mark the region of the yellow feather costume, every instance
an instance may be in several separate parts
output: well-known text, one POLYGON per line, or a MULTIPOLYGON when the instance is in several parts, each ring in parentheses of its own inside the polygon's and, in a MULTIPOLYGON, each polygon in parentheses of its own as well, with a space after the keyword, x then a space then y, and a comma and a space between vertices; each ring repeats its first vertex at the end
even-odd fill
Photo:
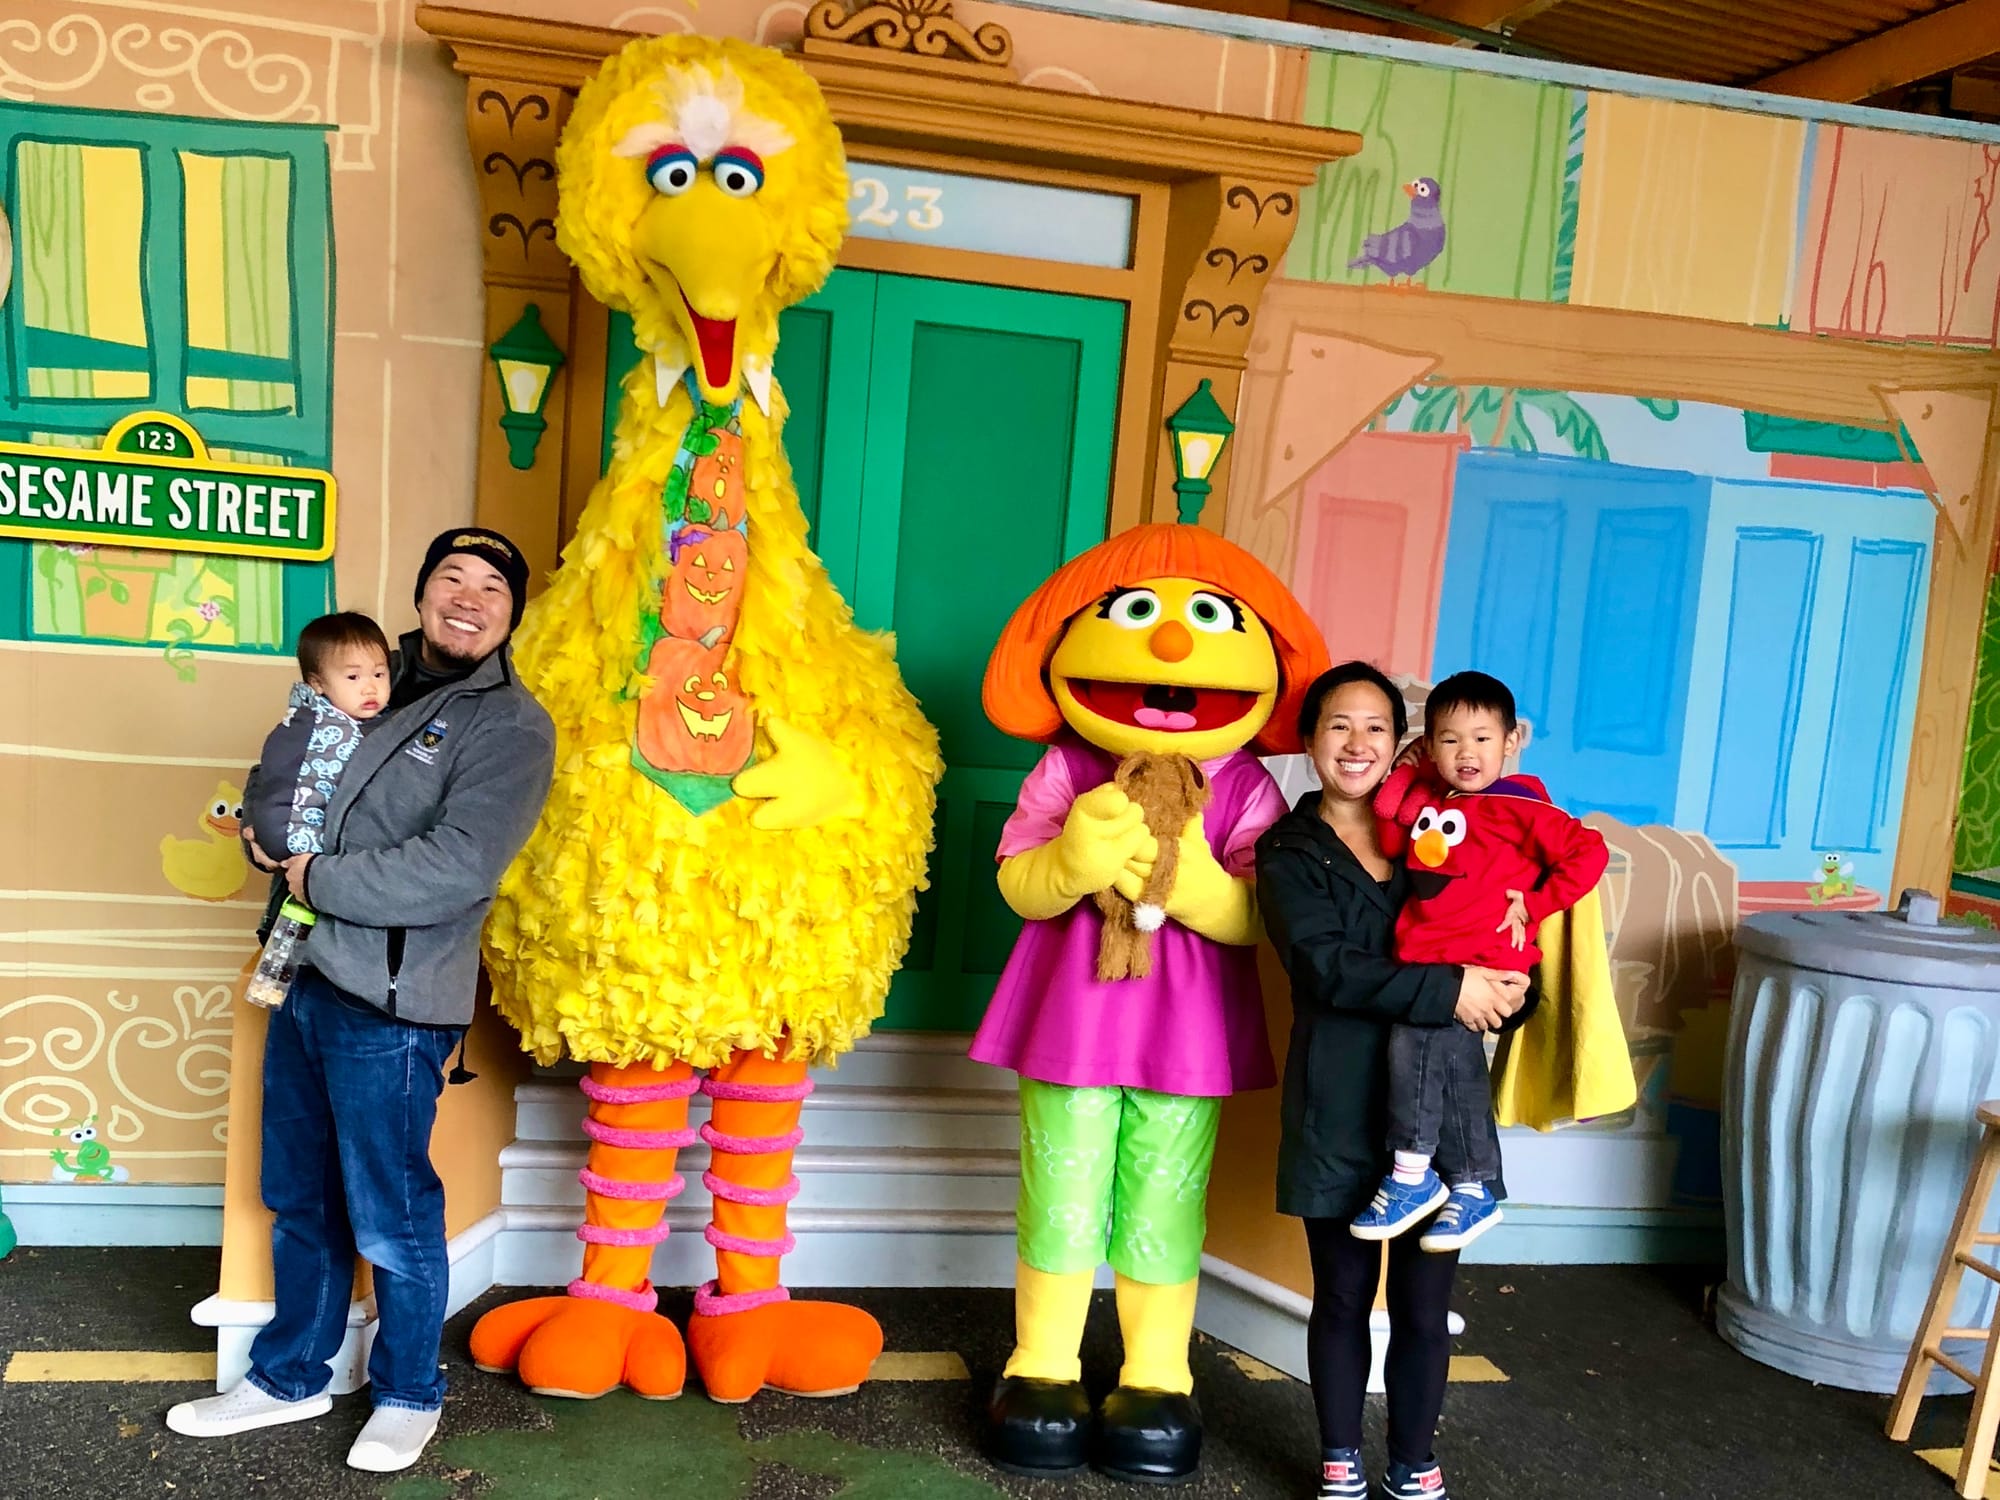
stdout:
MULTIPOLYGON (((756 826, 759 802, 742 796, 695 816, 631 764, 636 714, 649 683, 639 669, 642 601, 664 575, 660 495, 695 407, 679 382, 661 404, 653 360, 642 359, 625 382, 611 467, 595 488, 550 587, 530 605, 514 646, 521 679, 553 716, 559 738, 554 785, 536 832, 501 884, 485 937, 496 1002, 537 1059, 717 1066, 740 1048, 823 1062, 849 1049, 877 1016, 906 946, 932 834, 935 784, 942 771, 936 734, 898 675, 889 638, 861 632, 813 552, 779 435, 786 407, 773 384, 767 415, 747 399, 741 417, 750 554, 731 662, 758 722, 756 764, 781 767, 768 727, 774 718, 817 739, 859 786, 861 813, 791 830, 756 826)), ((581 95, 561 143, 559 240, 596 296, 631 313, 640 347, 670 365, 698 358, 659 281, 635 253, 630 230, 655 192, 619 147, 673 107, 677 80, 698 63, 725 99, 740 89, 741 113, 790 139, 766 159, 768 178, 753 202, 770 228, 773 254, 736 312, 738 356, 767 370, 781 308, 813 292, 830 269, 845 225, 847 182, 840 140, 805 74, 748 44, 668 36, 625 48, 581 95)))

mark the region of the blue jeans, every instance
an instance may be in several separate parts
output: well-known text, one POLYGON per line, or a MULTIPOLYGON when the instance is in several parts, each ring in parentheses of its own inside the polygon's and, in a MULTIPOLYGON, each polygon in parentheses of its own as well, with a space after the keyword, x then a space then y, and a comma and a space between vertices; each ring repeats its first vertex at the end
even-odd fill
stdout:
POLYGON ((250 1381, 279 1400, 303 1400, 324 1390, 332 1376, 328 1365, 344 1338, 357 1252, 372 1264, 379 1322, 368 1367, 375 1405, 425 1410, 441 1408, 445 1388, 438 1357, 449 1289, 443 1187, 430 1161, 429 1147, 445 1065, 461 1030, 408 1024, 338 990, 312 969, 302 967, 284 1005, 270 1016, 263 1070, 262 1197, 273 1213, 274 1316, 252 1343, 250 1381))

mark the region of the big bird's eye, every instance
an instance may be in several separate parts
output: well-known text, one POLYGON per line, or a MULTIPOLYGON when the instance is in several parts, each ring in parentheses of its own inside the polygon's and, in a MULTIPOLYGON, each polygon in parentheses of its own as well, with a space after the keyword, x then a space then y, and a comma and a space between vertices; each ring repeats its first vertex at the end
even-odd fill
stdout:
POLYGON ((1149 627, 1156 623, 1162 614, 1161 602, 1156 594, 1147 589, 1129 589, 1120 592, 1107 602, 1103 610, 1103 617, 1126 629, 1140 629, 1149 627))
POLYGON ((693 153, 684 146, 668 145, 657 148, 648 158, 646 170, 647 179, 655 190, 665 196, 678 196, 685 193, 695 184, 699 164, 693 153))
POLYGON ((230 812, 230 806, 226 801, 218 800, 211 804, 210 813, 217 818, 227 817, 230 812))
POLYGON ((1191 595, 1184 609, 1184 614, 1188 624, 1197 630, 1210 633, 1223 633, 1239 627, 1239 614, 1232 600, 1210 592, 1198 591, 1191 595))
POLYGON ((765 175, 762 162, 754 152, 742 147, 730 147, 718 153, 712 164, 711 170, 717 184, 726 195, 739 198, 746 198, 755 194, 764 183, 765 175))

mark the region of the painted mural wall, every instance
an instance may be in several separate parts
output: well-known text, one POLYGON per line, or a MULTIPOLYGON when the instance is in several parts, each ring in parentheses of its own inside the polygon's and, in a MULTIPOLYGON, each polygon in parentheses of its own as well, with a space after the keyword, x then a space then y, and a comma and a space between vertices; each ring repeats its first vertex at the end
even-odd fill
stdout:
MULTIPOLYGON (((1229 530, 1284 575, 1325 629, 1334 657, 1362 656, 1403 681, 1416 723, 1430 682, 1471 667, 1509 682, 1530 729, 1520 761, 1612 846, 1606 909, 1618 997, 1641 1093, 1633 1113, 1546 1136, 1508 1132, 1508 1183, 1516 1201, 1660 1229, 1719 1203, 1719 1109, 1735 923, 1753 911, 1878 908, 1890 900, 1939 528, 1934 474, 1979 471, 1992 411, 1907 410, 1886 394, 1866 424, 1811 421, 1696 396, 1727 388, 1728 343, 1701 330, 1729 324, 1790 335, 1803 381, 1844 381, 1809 334, 1959 348, 1986 370, 2000 327, 2000 244, 1993 241, 2000 149, 1348 57, 1312 58, 1303 118, 1363 133, 1363 152, 1325 170, 1303 205, 1285 282, 1266 296, 1244 389, 1229 530), (1452 379, 1448 368, 1469 361, 1508 370, 1509 383, 1452 379), (1659 383, 1633 380, 1650 354, 1659 383)), ((1958 864, 2000 856, 2000 650, 1976 700, 1958 864)), ((1265 1273, 1300 1285, 1297 1251, 1250 1248, 1265 1273)), ((1238 1108, 1239 1144, 1269 1134, 1238 1108)))
MULTIPOLYGON (((1608 901, 1620 1001, 1643 1095, 1631 1117, 1512 1144, 1509 1179, 1520 1202, 1644 1216, 1714 1203, 1716 1118, 1734 923, 1750 910, 1879 906, 1890 890, 1938 536, 1931 492, 1986 441, 1990 412, 1876 405, 1873 421, 1813 422, 1710 398, 1688 329, 1768 329, 1798 338, 1803 381, 1816 380, 1812 339, 1936 344, 1990 370, 2000 318, 2000 248, 1991 232, 2000 150, 967 2, 960 16, 1008 26, 1024 84, 1358 130, 1368 145, 1305 195, 1285 277, 1267 293, 1246 375, 1226 528, 1288 579, 1342 655, 1369 657, 1405 681, 1414 708, 1442 673, 1477 665, 1510 681, 1532 728, 1522 761, 1613 844, 1608 901), (1515 354, 1468 380, 1450 374, 1463 348, 1425 342, 1448 323, 1515 354), (1656 389, 1608 376, 1638 360, 1661 371, 1656 389)), ((283 703, 297 626, 333 602, 408 627, 407 579, 429 534, 471 514, 483 326, 462 82, 403 5, 380 0, 229 0, 168 21, 150 0, 0 0, 0 196, 13 227, 0 439, 83 445, 140 405, 183 415, 221 450, 334 471, 342 489, 339 543, 331 565, 264 563, 0 540, 0 741, 0 1178, 48 1182, 68 1131, 92 1117, 122 1182, 201 1184, 222 1180, 235 979, 261 902, 231 839, 243 769, 283 703)), ((1296 1287, 1305 1283, 1297 1231, 1270 1214, 1276 1100, 1262 1095, 1230 1109, 1210 1248, 1296 1287)), ((1993 594, 1958 867, 2000 868, 2000 589, 1993 594)), ((805 6, 742 0, 657 5, 575 0, 563 20, 794 41, 805 6)), ((492 0, 492 10, 551 15, 548 0, 492 0)), ((1285 998, 1266 997, 1282 1045, 1285 998)))
MULTIPOLYGON (((235 847, 242 776, 286 700, 297 628, 332 605, 371 612, 393 633, 415 624, 407 587, 429 536, 472 515, 480 381, 493 378, 484 354, 478 206, 466 155, 463 82, 404 0, 226 0, 183 16, 148 0, 0 0, 0 200, 10 232, 0 316, 0 440, 94 448, 116 419, 141 408, 184 416, 221 456, 331 469, 340 487, 337 551, 326 565, 0 540, 0 850, 0 1180, 79 1185, 220 1183, 224 1178, 237 975, 252 953, 263 894, 235 847), (71 1132, 95 1130, 88 1171, 71 1132)), ((1303 54, 1184 32, 1125 28, 1038 12, 1007 12, 1024 83, 1269 118, 1297 117, 1303 54)), ((498 0, 484 8, 642 30, 710 30, 785 46, 799 39, 806 7, 795 0, 713 0, 676 6, 498 0)), ((968 20, 1000 10, 967 3, 968 20)))

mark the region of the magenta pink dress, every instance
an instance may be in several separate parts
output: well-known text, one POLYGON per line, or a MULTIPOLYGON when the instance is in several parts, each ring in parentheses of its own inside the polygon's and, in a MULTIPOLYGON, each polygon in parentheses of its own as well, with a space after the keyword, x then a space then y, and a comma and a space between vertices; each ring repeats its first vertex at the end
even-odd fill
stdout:
MULTIPOLYGON (((1220 1096, 1274 1085, 1275 1073, 1266 1030, 1254 947, 1220 945, 1170 920, 1153 938, 1153 961, 1147 978, 1102 982, 1094 974, 1103 917, 1087 898, 1056 918, 1026 921, 970 1049, 970 1057, 1048 1083, 1072 1086, 1124 1086, 1183 1096, 1220 1096)), ((1202 765, 1212 787, 1203 826, 1218 863, 1233 876, 1252 872, 1256 839, 1286 811, 1281 792, 1254 753, 1242 750, 1202 765)), ((1074 799, 1113 778, 1115 758, 1070 737, 1054 744, 1030 773, 1000 839, 999 860, 1043 845, 1059 835, 1074 799)))

